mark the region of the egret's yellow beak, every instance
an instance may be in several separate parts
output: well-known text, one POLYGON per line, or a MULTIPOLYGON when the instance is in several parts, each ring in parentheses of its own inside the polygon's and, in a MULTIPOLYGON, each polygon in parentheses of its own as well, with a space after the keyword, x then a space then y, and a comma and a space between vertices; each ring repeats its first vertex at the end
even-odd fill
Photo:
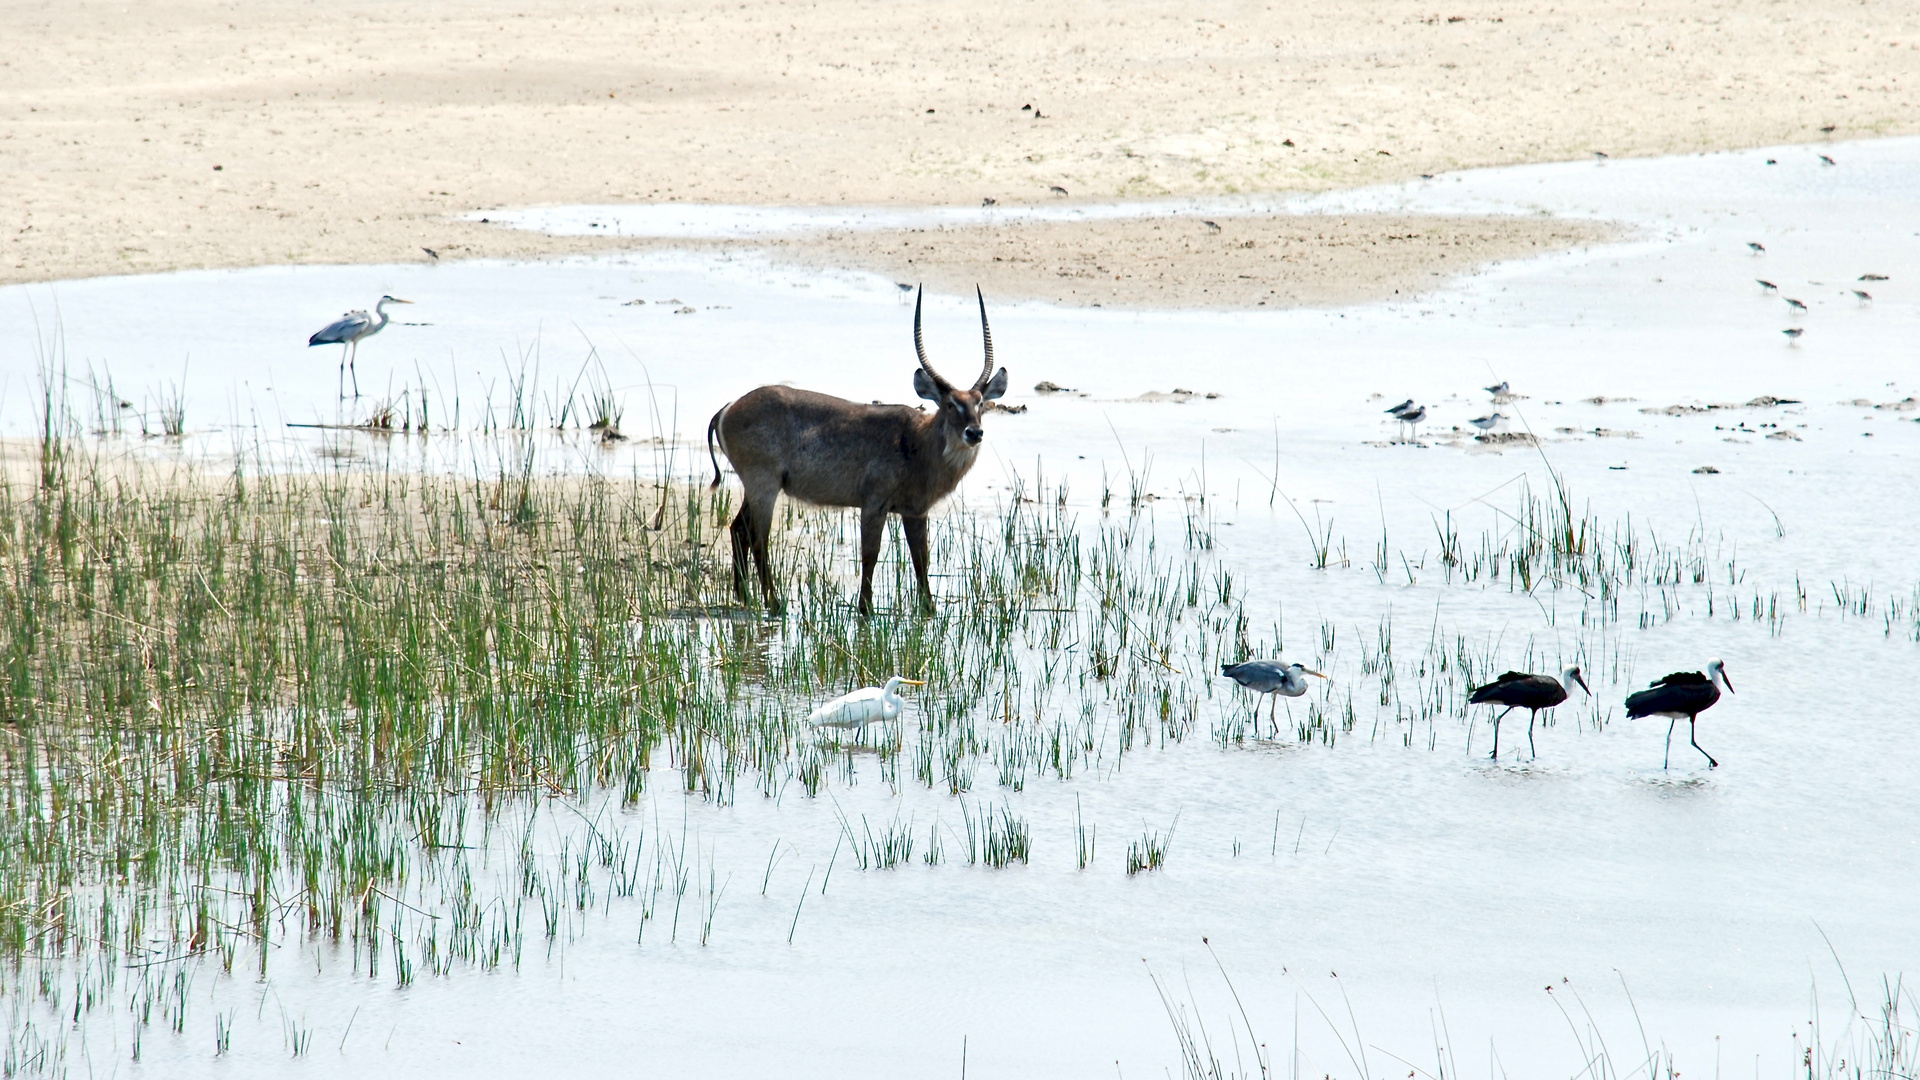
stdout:
POLYGON ((907 679, 901 679, 902 684, 917 686, 922 686, 926 685, 925 681, 921 680, 907 679))

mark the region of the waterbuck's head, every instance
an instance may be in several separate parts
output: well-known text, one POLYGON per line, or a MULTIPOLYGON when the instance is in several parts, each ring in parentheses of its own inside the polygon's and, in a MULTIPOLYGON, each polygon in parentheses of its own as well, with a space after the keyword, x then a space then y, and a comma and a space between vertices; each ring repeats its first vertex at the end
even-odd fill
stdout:
POLYGON ((1003 396, 1007 388, 1008 374, 1004 368, 995 371, 991 336, 982 294, 975 288, 980 307, 984 347, 984 365, 976 381, 970 389, 957 389, 934 370, 927 359, 921 332, 921 299, 916 297, 914 324, 914 340, 921 368, 914 373, 914 387, 919 397, 934 402, 938 413, 936 424, 943 432, 949 453, 960 452, 978 446, 984 436, 981 420, 988 403, 1003 396))

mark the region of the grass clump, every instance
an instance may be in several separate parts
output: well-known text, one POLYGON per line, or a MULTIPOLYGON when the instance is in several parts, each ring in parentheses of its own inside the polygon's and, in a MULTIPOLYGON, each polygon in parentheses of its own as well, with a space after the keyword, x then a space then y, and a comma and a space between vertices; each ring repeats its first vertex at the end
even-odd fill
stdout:
POLYGON ((1004 803, 998 807, 989 807, 964 814, 968 846, 968 863, 981 864, 994 869, 1004 869, 1016 861, 1023 863, 1029 862, 1031 847, 1031 831, 1027 820, 1014 814, 1010 806, 1004 803))
POLYGON ((1140 840, 1130 842, 1126 859, 1126 873, 1130 877, 1139 873, 1158 870, 1164 865, 1171 843, 1174 828, 1170 827, 1164 833, 1150 828, 1144 831, 1140 840))

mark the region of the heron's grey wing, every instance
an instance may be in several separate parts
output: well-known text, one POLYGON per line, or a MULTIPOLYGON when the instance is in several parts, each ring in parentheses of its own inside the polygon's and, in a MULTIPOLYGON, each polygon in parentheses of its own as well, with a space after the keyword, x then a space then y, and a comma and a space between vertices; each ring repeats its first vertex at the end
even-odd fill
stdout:
POLYGON ((1280 661, 1271 659, 1257 659, 1244 662, 1235 666, 1228 676, 1245 687, 1262 692, 1269 692, 1286 681, 1287 665, 1280 661))
POLYGON ((316 332, 310 337, 309 346, 347 342, 357 333, 372 322, 371 318, 364 312, 356 311, 348 314, 316 332))

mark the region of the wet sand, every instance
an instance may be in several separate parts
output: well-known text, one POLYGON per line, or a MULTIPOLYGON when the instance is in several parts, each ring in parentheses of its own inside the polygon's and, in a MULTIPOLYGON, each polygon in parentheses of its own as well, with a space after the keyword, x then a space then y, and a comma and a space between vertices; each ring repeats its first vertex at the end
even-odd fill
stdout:
MULTIPOLYGON (((618 241, 547 237, 450 219, 454 212, 527 204, 679 200, 747 203, 956 205, 1332 189, 1469 166, 1683 151, 1920 131, 1920 35, 1883 4, 1575 4, 1520 10, 1473 2, 1450 9, 1330 0, 1272 10, 1129 7, 707 4, 385 3, 223 5, 168 0, 142 5, 0 1, 0 191, 0 284, 195 267, 412 261, 546 255, 617 248, 618 241)), ((955 256, 957 280, 1008 245, 1035 253, 1033 297, 1063 296, 1053 277, 1136 257, 1157 265, 1153 304, 1213 304, 1226 280, 1205 268, 1219 253, 1204 247, 1127 248, 1111 229, 980 238, 955 256)), ((1469 229, 1422 270, 1389 258, 1379 272, 1396 283, 1512 252, 1512 239, 1469 229)), ((1261 297, 1313 296, 1284 282, 1261 297)))
POLYGON ((1015 224, 931 229, 854 231, 707 243, 703 246, 763 253, 777 263, 822 268, 854 268, 881 273, 904 285, 923 282, 932 291, 966 294, 978 286, 995 298, 1035 299, 1066 307, 1193 308, 1227 309, 1337 305, 1418 294, 1489 261, 1531 256, 1599 242, 1625 233, 1605 223, 1542 217, 1472 217, 1356 214, 1342 215, 1223 217, 1210 221, 1192 217, 1015 224))

